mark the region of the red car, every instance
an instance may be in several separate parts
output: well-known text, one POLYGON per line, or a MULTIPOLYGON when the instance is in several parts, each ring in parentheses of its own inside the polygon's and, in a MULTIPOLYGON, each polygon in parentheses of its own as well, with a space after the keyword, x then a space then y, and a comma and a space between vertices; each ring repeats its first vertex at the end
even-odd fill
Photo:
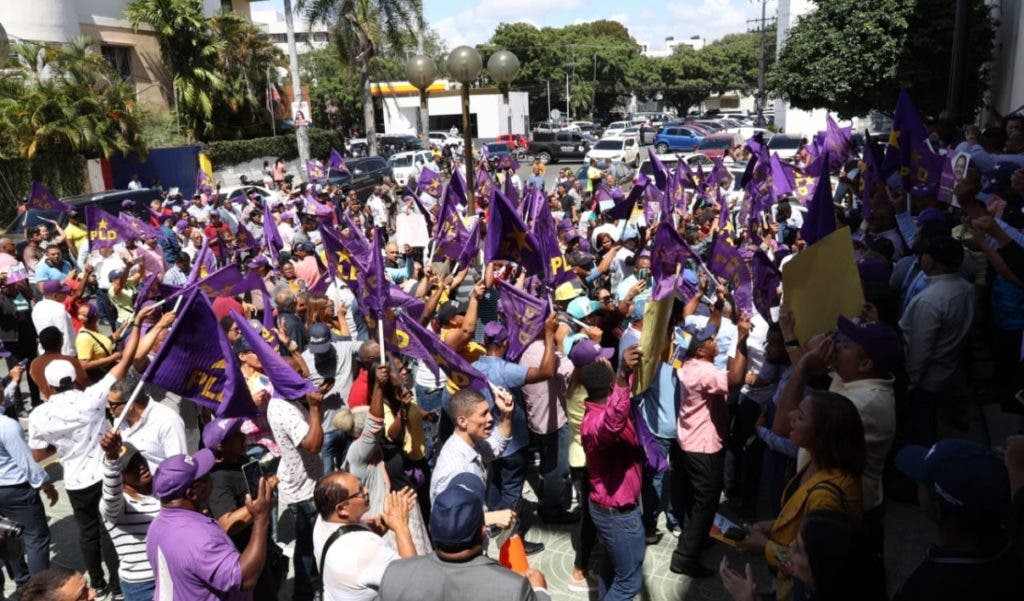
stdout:
POLYGON ((526 149, 529 145, 529 139, 521 134, 502 134, 497 137, 495 141, 498 142, 503 142, 507 144, 510 151, 514 151, 517 149, 526 149))
POLYGON ((694 152, 702 154, 712 159, 723 157, 727 150, 737 148, 742 146, 743 142, 739 135, 735 134, 719 133, 704 137, 698 144, 694 152))

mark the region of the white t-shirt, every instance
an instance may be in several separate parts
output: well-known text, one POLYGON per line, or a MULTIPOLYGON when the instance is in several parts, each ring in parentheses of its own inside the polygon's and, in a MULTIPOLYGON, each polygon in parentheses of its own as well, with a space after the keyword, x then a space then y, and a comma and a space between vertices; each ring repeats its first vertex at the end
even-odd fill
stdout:
POLYGON ((122 421, 120 428, 123 440, 132 443, 146 459, 153 474, 161 462, 168 457, 188 453, 183 420, 175 411, 151 399, 135 427, 129 427, 127 421, 122 421))
POLYGON ((375 227, 385 227, 387 223, 387 211, 384 202, 379 196, 371 195, 367 201, 367 205, 371 213, 375 227))
MULTIPOLYGON (((42 299, 32 309, 31 318, 37 334, 47 327, 53 326, 58 328, 63 336, 62 354, 68 356, 77 356, 75 345, 76 334, 74 330, 70 315, 63 304, 51 299, 42 299)), ((40 344, 38 348, 39 355, 44 352, 40 344)))
POLYGON ((280 447, 281 459, 277 473, 279 480, 279 491, 281 503, 286 505, 311 499, 317 481, 323 474, 323 464, 320 456, 309 452, 298 446, 309 431, 309 414, 305 409, 294 403, 273 396, 268 403, 267 416, 274 438, 280 447))
POLYGON ((626 260, 634 255, 633 251, 623 247, 618 250, 611 263, 611 283, 612 289, 616 288, 623 280, 634 273, 634 268, 626 264, 626 260))
POLYGON ((116 251, 107 257, 103 257, 97 253, 94 258, 90 258, 88 262, 94 265, 97 282, 97 287, 103 290, 109 290, 111 286, 110 278, 109 277, 111 272, 123 270, 126 264, 116 251))
POLYGON ((29 416, 27 443, 30 449, 43 450, 52 445, 56 450, 64 469, 65 486, 67 490, 81 490, 99 482, 103 476, 103 463, 104 453, 99 444, 104 432, 111 426, 106 418, 107 395, 116 378, 109 374, 83 391, 74 390, 53 394, 47 402, 35 408, 29 416))
MULTIPOLYGON (((368 530, 357 530, 343 534, 337 538, 327 551, 323 579, 325 601, 374 601, 377 597, 382 577, 389 564, 400 558, 395 550, 388 546, 385 539, 368 530)), ((313 532, 314 556, 319 567, 325 542, 341 524, 326 522, 318 515, 313 532)))

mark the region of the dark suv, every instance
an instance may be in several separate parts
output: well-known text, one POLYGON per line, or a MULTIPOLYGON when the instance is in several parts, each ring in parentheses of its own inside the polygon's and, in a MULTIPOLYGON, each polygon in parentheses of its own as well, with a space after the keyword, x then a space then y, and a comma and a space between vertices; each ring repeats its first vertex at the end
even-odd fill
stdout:
POLYGON ((361 201, 366 199, 370 194, 373 187, 382 184, 385 176, 393 178, 392 168, 386 160, 379 156, 371 156, 345 160, 345 164, 349 172, 331 170, 326 183, 337 185, 345 192, 355 189, 361 201))

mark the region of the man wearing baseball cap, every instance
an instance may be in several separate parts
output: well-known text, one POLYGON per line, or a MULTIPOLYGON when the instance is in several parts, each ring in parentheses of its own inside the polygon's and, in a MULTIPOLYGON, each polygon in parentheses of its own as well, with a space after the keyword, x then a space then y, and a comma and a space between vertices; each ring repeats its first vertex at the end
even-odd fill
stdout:
POLYGON ((358 365, 354 359, 363 341, 351 340, 335 340, 329 327, 323 323, 313 323, 308 330, 309 344, 301 356, 310 370, 309 380, 315 384, 324 398, 321 410, 324 434, 324 440, 320 453, 325 474, 341 466, 349 443, 348 437, 334 426, 333 421, 338 411, 344 407, 349 396, 358 365))
POLYGON ((998 455, 979 444, 961 439, 943 439, 930 448, 912 445, 902 448, 896 458, 896 467, 918 483, 918 502, 938 528, 938 543, 929 549, 923 561, 901 587, 893 601, 975 599, 1019 599, 1022 590, 1021 565, 1003 529, 1002 519, 1010 502, 1010 482, 1006 468, 998 455))
POLYGON ((203 513, 211 492, 209 473, 216 462, 213 452, 203 448, 194 455, 174 455, 160 464, 153 479, 153 494, 162 503, 160 512, 150 525, 146 546, 146 553, 156 578, 155 599, 170 600, 210 601, 236 598, 239 591, 249 591, 255 587, 263 570, 267 548, 272 489, 266 479, 260 479, 257 499, 246 496, 245 504, 253 522, 250 540, 244 551, 239 552, 218 522, 203 513))
POLYGON ((524 577, 503 567, 483 554, 485 543, 484 497, 485 489, 481 479, 471 474, 460 474, 451 480, 433 501, 429 531, 435 548, 432 554, 392 561, 384 572, 380 586, 379 601, 446 601, 456 599, 476 599, 482 594, 498 599, 516 599, 520 601, 546 601, 550 599, 543 574, 536 570, 528 570, 524 577))

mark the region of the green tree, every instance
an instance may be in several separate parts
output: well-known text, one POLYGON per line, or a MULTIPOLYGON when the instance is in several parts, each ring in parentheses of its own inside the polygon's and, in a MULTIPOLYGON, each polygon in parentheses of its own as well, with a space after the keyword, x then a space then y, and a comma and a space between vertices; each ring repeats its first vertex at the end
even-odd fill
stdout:
MULTIPOLYGON (((770 87, 794 106, 801 109, 828 108, 845 118, 866 114, 872 110, 892 111, 899 86, 908 87, 922 113, 937 113, 944 105, 949 72, 955 3, 947 0, 816 0, 817 9, 804 16, 792 27, 769 79, 770 87)), ((973 114, 981 101, 987 79, 984 66, 991 58, 994 27, 983 0, 972 0, 965 105, 965 115, 973 114)))
POLYGON ((30 160, 40 158, 61 165, 62 157, 79 156, 86 158, 109 157, 118 153, 145 153, 145 144, 141 135, 134 88, 122 80, 100 53, 95 51, 95 41, 82 37, 60 46, 48 46, 26 41, 12 47, 12 59, 0 84, 0 155, 15 156, 30 160))
POLYGON ((147 23, 155 31, 162 57, 173 84, 172 96, 168 101, 174 101, 185 130, 191 138, 210 135, 213 130, 212 117, 216 94, 226 88, 224 74, 218 70, 217 59, 227 42, 213 37, 204 17, 202 0, 131 0, 125 8, 124 15, 136 30, 147 23))
POLYGON ((362 101, 364 128, 371 154, 376 152, 376 127, 373 100, 369 86, 373 72, 373 61, 387 46, 393 50, 399 48, 409 40, 409 33, 415 30, 416 16, 422 13, 421 0, 298 0, 297 7, 305 12, 309 23, 325 22, 331 29, 332 39, 341 61, 346 67, 357 69, 362 101))

